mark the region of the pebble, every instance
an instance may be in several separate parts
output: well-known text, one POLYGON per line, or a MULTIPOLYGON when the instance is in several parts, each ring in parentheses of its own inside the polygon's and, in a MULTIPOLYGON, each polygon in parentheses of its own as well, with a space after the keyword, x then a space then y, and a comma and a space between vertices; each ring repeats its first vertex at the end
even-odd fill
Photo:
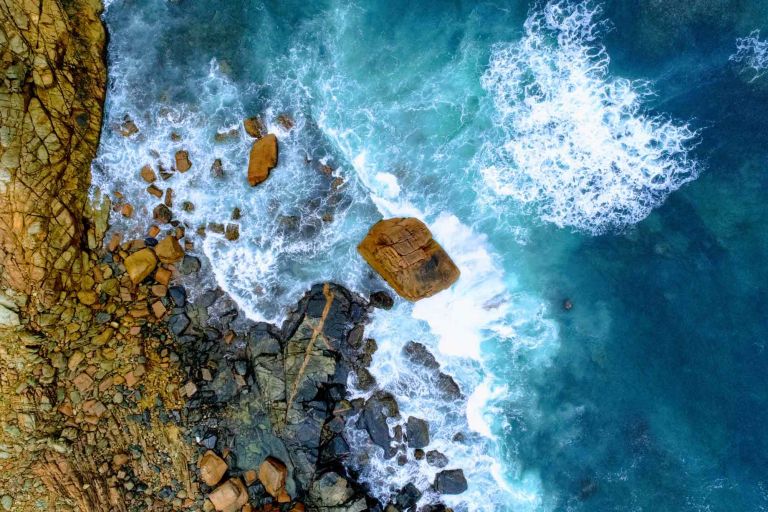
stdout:
POLYGON ((2 504, 3 509, 7 511, 11 511, 13 506, 13 501, 12 497, 8 495, 4 495, 0 500, 0 504, 2 504))

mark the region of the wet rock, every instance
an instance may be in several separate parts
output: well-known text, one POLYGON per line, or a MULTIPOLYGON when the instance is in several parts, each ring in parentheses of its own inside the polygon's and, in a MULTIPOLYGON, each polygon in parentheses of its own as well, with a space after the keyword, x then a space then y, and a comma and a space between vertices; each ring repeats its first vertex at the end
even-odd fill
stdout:
POLYGON ((242 481, 238 478, 232 478, 214 490, 208 497, 211 502, 214 506, 215 510, 221 512, 235 512, 240 510, 248 501, 248 492, 242 481))
POLYGON ((431 450, 426 453, 426 459, 429 464, 435 467, 442 468, 446 467, 449 461, 447 457, 439 451, 435 450, 431 450))
POLYGON ((391 446, 392 442, 389 431, 387 419, 399 416, 399 409, 396 401, 392 395, 386 392, 378 391, 366 402, 358 420, 358 428, 365 429, 374 444, 384 449, 386 457, 390 458, 396 453, 396 449, 391 446))
POLYGON ((141 178, 148 183, 152 183, 156 181, 157 177, 155 172, 150 165, 146 165, 141 168, 140 174, 141 178))
POLYGON ((247 134, 252 137, 257 139, 261 138, 266 134, 267 130, 261 118, 256 116, 245 119, 243 122, 244 128, 247 134))
POLYGON ((406 426, 406 430, 408 443, 407 443, 410 448, 424 448, 430 443, 429 430, 429 426, 427 422, 421 419, 413 417, 409 417, 406 426))
POLYGON ((283 128, 287 130, 291 130, 294 126, 294 120, 287 114, 283 113, 278 116, 276 120, 283 128))
POLYGON ((156 245, 155 249, 155 253, 162 263, 171 264, 181 261, 185 254, 183 249, 176 238, 172 236, 167 236, 156 245))
POLYGON ((151 274, 155 269, 157 265, 157 259, 154 253, 151 249, 146 248, 138 251, 128 256, 124 262, 125 266, 131 280, 134 284, 138 284, 151 274))
POLYGON ((161 189, 154 185, 150 185, 146 190, 148 193, 154 197, 158 198, 158 199, 163 197, 163 192, 161 189))
POLYGON ((290 501, 285 488, 287 473, 287 468, 281 461, 273 457, 268 457, 260 466, 258 472, 259 479, 268 494, 279 501, 284 502, 286 498, 290 501))
POLYGON ((168 293, 170 297, 176 306, 176 307, 181 308, 185 307, 186 303, 186 291, 184 287, 180 286, 173 286, 168 289, 168 293))
POLYGON ((430 351, 423 344, 409 340, 403 347, 402 352, 407 358, 409 360, 414 363, 429 369, 439 369, 440 366, 430 351))
POLYGON ((124 117, 119 129, 120 134, 124 137, 129 137, 139 132, 139 130, 137 126, 130 116, 126 114, 124 117))
POLYGON ((255 141, 251 149, 249 158, 248 175, 248 181, 251 186, 255 186, 261 183, 267 179, 271 170, 277 165, 278 159, 278 143, 275 134, 269 134, 255 141))
POLYGON ((401 511, 406 512, 414 509, 418 501, 421 499, 422 495, 421 491, 412 483, 408 483, 397 495, 394 500, 395 506, 401 511))
POLYGON ((158 204, 153 210, 153 219, 162 224, 167 224, 171 222, 173 215, 170 209, 164 204, 158 204))
POLYGON ((223 177, 224 173, 223 164, 221 159, 217 158, 214 161, 211 167, 211 173, 214 177, 219 178, 223 177))
POLYGON ((435 490, 440 494, 452 495, 464 493, 467 489, 468 485, 462 469, 454 469, 452 470, 445 470, 437 473, 434 484, 435 490))
POLYGON ((185 150, 180 150, 175 153, 175 164, 176 170, 182 173, 187 172, 191 168, 192 164, 189 158, 189 153, 185 150))
POLYGON ((228 467, 225 461, 219 457, 216 453, 211 450, 207 450, 203 455, 198 462, 198 467, 200 471, 200 476, 205 484, 212 487, 218 483, 227 471, 228 467))
POLYGON ((441 396, 445 400, 456 400, 462 398, 462 394, 460 388, 453 378, 445 373, 439 372, 437 375, 437 388, 441 396))
POLYGON ((383 291, 378 291, 371 294, 369 300, 372 307, 386 310, 390 310, 394 304, 394 300, 387 292, 383 291))
POLYGON ((201 267, 200 260, 197 258, 189 255, 185 255, 180 264, 176 265, 179 271, 182 275, 190 275, 199 271, 201 267))
POLYGON ((225 238, 230 241, 238 240, 240 235, 239 230, 239 224, 227 224, 225 230, 225 238))
POLYGON ((395 290, 401 296, 409 300, 414 301, 431 296, 451 286, 460 276, 459 270, 448 255, 437 242, 433 240, 431 233, 424 223, 414 218, 394 218, 381 221, 374 225, 360 244, 357 249, 364 258, 395 290))

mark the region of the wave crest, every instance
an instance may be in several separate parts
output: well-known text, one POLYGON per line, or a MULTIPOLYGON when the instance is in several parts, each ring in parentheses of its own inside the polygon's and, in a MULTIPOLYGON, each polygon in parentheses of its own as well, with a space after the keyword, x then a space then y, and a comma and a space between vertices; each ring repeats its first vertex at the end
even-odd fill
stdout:
POLYGON ((753 75, 749 81, 753 82, 763 77, 768 69, 768 40, 760 40, 760 30, 754 30, 746 37, 736 39, 736 53, 730 56, 729 60, 742 65, 742 72, 753 75))
POLYGON ((605 24, 599 20, 601 9, 590 1, 576 4, 560 1, 549 3, 526 20, 523 37, 519 42, 494 44, 489 65, 482 78, 482 86, 491 95, 495 109, 495 127, 503 143, 485 146, 482 155, 482 176, 497 198, 512 198, 544 219, 561 227, 567 226, 597 234, 641 221, 674 190, 697 177, 699 166, 688 154, 697 137, 696 131, 663 115, 649 115, 643 108, 643 102, 652 92, 647 82, 610 77, 609 56, 599 40, 605 24))

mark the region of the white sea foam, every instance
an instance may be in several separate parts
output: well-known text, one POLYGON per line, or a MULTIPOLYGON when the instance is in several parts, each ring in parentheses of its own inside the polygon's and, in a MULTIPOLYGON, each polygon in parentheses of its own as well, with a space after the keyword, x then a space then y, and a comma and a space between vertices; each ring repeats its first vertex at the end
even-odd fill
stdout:
POLYGON ((600 10, 593 2, 552 1, 526 19, 524 35, 519 42, 494 44, 489 64, 481 83, 491 97, 495 108, 498 136, 487 143, 481 159, 485 181, 496 198, 511 198, 558 226, 568 226, 594 233, 620 228, 643 219, 673 191, 697 177, 698 165, 687 155, 697 135, 689 126, 662 115, 652 115, 644 111, 643 103, 651 94, 649 83, 614 77, 609 74, 609 56, 599 41, 602 26, 599 20, 600 10))
POLYGON ((746 37, 736 39, 736 53, 730 56, 729 60, 742 65, 742 71, 753 76, 749 82, 753 82, 763 77, 768 70, 768 40, 760 40, 760 30, 754 30, 746 37))

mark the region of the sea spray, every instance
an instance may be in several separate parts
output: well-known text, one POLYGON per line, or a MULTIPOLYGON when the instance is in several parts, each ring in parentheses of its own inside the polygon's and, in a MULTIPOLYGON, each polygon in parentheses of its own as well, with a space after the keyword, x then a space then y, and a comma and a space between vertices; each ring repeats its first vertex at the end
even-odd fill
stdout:
POLYGON ((687 154, 696 140, 697 133, 685 124, 661 115, 648 114, 643 108, 644 102, 652 95, 649 82, 612 77, 609 71, 609 56, 599 40, 603 27, 600 7, 593 2, 553 1, 531 14, 525 23, 525 31, 521 41, 494 44, 488 68, 482 79, 483 86, 494 102, 497 137, 486 144, 481 160, 483 176, 490 192, 498 200, 509 198, 548 221, 562 227, 571 227, 597 234, 641 221, 672 192, 698 176, 699 166, 687 154))

